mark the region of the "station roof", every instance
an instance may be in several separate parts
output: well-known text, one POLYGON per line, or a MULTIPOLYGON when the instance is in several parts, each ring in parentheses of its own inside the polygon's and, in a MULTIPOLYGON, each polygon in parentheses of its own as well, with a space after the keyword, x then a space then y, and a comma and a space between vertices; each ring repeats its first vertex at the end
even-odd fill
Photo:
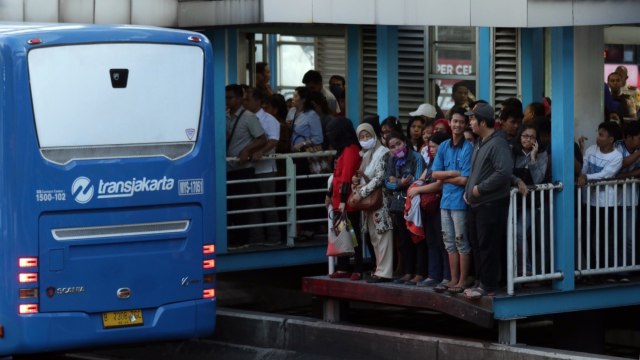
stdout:
POLYGON ((231 24, 264 23, 349 24, 372 25, 412 25, 423 26, 438 25, 461 26, 514 27, 542 27, 629 24, 640 24, 640 1, 634 0, 434 0, 264 0, 252 2, 252 0, 224 0, 222 1, 194 1, 182 2, 180 8, 180 22, 181 26, 198 25, 212 25, 211 20, 215 18, 217 25, 231 24))
POLYGON ((84 1, 81 7, 78 2, 60 2, 56 0, 29 1, 25 0, 0 1, 0 21, 89 23, 110 24, 133 24, 172 27, 232 26, 292 23, 311 24, 398 25, 428 26, 435 25, 503 27, 544 27, 567 26, 640 24, 640 1, 636 0, 214 0, 186 0, 84 1))

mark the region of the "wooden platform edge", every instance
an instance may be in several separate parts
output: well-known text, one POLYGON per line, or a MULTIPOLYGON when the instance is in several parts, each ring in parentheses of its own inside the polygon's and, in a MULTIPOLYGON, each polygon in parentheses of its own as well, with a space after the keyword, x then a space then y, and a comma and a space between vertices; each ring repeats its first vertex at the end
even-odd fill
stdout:
POLYGON ((490 329, 494 324, 493 303, 492 298, 486 297, 476 301, 467 300, 461 294, 455 295, 437 293, 428 288, 387 283, 370 284, 363 281, 351 281, 347 279, 332 279, 326 276, 304 277, 301 285, 303 292, 316 296, 325 298, 373 303, 433 310, 444 313, 459 319, 490 329))

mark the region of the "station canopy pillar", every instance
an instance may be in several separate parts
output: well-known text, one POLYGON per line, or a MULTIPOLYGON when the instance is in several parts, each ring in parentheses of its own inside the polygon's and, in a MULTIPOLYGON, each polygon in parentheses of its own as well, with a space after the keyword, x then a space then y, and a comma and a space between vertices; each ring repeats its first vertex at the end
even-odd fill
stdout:
POLYGON ((389 116, 399 116, 399 101, 398 62, 398 30, 397 26, 386 26, 379 25, 377 28, 377 65, 378 83, 377 87, 378 105, 378 114, 382 120, 389 116))
POLYGON ((573 169, 574 149, 574 125, 574 31, 572 27, 557 27, 551 29, 551 57, 552 113, 551 117, 552 131, 551 149, 552 155, 552 171, 553 181, 561 181, 565 188, 554 195, 554 210, 553 227, 555 243, 555 253, 554 264, 556 269, 564 273, 564 279, 554 281, 554 289, 565 290, 573 290, 575 286, 573 273, 575 268, 574 252, 575 244, 574 177, 573 169))

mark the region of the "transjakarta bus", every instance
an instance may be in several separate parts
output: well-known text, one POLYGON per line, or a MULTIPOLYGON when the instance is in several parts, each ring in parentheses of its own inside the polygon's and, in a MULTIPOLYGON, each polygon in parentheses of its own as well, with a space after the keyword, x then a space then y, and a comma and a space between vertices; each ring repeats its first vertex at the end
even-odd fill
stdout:
POLYGON ((33 25, 0 23, 0 268, 2 272, 0 304, 0 355, 55 351, 69 348, 203 336, 213 332, 215 321, 215 247, 213 235, 213 197, 212 110, 204 99, 212 98, 212 52, 210 43, 200 33, 136 26, 33 25))

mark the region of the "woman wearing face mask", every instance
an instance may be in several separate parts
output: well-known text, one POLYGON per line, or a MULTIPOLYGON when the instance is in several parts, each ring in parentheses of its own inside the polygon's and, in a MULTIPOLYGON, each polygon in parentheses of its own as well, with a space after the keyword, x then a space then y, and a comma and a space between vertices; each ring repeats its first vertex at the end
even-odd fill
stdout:
MULTIPOLYGON (((391 155, 387 161, 386 165, 385 182, 385 188, 393 192, 391 201, 395 202, 397 198, 402 199, 406 199, 406 194, 408 187, 412 184, 414 180, 419 178, 424 169, 424 162, 420 154, 407 145, 405 138, 401 134, 395 133, 391 133, 388 137, 388 145, 391 155)), ((416 284, 413 274, 416 274, 416 249, 405 223, 404 212, 392 213, 393 225, 398 231, 398 238, 400 249, 400 255, 399 260, 403 265, 403 269, 404 275, 393 281, 396 283, 403 283, 416 284)))
POLYGON ((335 163, 332 182, 325 200, 325 206, 331 204, 335 210, 334 219, 338 218, 343 212, 347 211, 347 216, 353 227, 359 245, 354 248, 354 264, 353 273, 350 272, 349 257, 338 257, 336 272, 330 275, 331 278, 349 278, 353 280, 361 280, 363 271, 360 229, 360 212, 348 206, 347 201, 351 191, 351 183, 353 178, 360 166, 360 146, 351 121, 343 117, 332 119, 327 125, 326 134, 330 146, 336 150, 335 163))
MULTIPOLYGON (((354 196, 364 198, 370 195, 374 190, 381 188, 384 184, 386 163, 389 156, 389 150, 383 146, 377 137, 373 128, 370 124, 363 123, 359 125, 356 132, 362 149, 362 163, 360 169, 352 179, 352 183, 355 187, 356 192, 354 196)), ((383 196, 383 206, 379 209, 368 211, 362 211, 363 226, 362 231, 369 234, 370 239, 374 251, 376 262, 376 268, 372 277, 366 281, 372 283, 386 282, 391 280, 393 267, 393 235, 391 219, 387 208, 388 200, 383 196)))

